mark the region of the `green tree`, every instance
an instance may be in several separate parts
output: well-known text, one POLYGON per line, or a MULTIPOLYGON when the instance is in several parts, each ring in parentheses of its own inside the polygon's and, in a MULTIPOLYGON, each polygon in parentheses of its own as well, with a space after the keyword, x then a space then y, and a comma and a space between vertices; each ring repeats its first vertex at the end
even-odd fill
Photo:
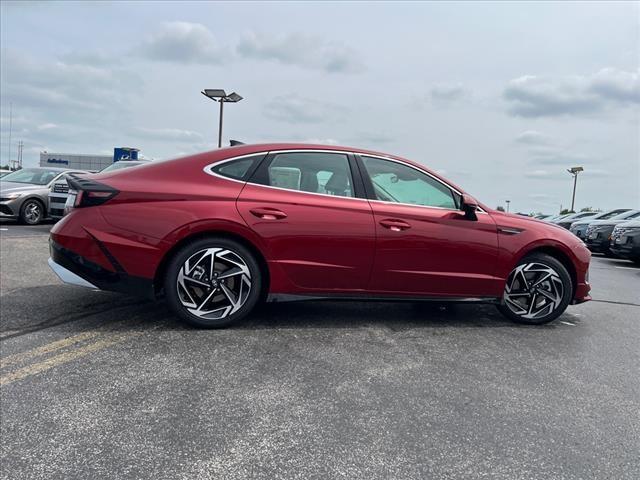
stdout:
POLYGON ((502 206, 498 206, 497 205, 496 210, 501 212, 505 212, 505 208, 502 206))

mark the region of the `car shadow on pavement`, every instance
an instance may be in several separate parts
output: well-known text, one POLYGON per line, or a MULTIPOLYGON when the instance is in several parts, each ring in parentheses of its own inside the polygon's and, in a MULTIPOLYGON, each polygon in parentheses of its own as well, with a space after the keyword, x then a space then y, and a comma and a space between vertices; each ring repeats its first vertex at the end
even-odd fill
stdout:
POLYGON ((503 317, 493 305, 474 305, 455 303, 427 302, 385 302, 377 301, 369 302, 322 300, 267 304, 262 305, 255 314, 232 328, 247 329, 291 328, 333 328, 383 327, 396 331, 420 328, 484 328, 519 327, 503 317))
MULTIPOLYGON (((330 329, 372 327, 384 327, 394 331, 423 328, 554 328, 555 323, 543 326, 517 325, 504 318, 493 305, 464 304, 432 302, 405 302, 311 300, 262 304, 250 316, 228 328, 246 330, 323 328, 330 329)), ((0 323, 0 339, 6 339, 55 327, 70 331, 99 327, 103 329, 150 329, 178 331, 191 331, 198 330, 183 323, 173 315, 164 301, 153 301, 125 295, 79 289, 62 285, 49 285, 19 289, 3 297, 2 316, 0 323), (25 309, 26 300, 30 298, 30 306, 25 309)))

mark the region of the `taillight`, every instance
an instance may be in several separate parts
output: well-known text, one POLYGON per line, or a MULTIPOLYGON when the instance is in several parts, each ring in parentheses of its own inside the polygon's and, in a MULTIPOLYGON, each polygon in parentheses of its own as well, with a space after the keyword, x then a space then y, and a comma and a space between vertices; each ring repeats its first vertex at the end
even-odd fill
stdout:
POLYGON ((69 192, 70 201, 73 198, 73 208, 80 208, 101 205, 116 196, 119 192, 115 189, 107 185, 86 178, 80 179, 78 178, 68 179, 71 188, 69 192))

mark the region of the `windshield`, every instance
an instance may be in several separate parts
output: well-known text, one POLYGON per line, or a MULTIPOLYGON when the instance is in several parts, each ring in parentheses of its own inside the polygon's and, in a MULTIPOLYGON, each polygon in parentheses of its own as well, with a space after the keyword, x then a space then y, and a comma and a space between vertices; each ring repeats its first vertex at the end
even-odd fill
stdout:
POLYGON ((102 170, 99 172, 102 173, 127 168, 129 168, 141 165, 142 163, 138 162, 126 161, 119 161, 115 163, 106 167, 102 170))
POLYGON ((614 210, 607 213, 602 214, 597 217, 599 220, 608 219, 619 215, 628 211, 629 210, 621 209, 617 209, 619 210, 614 210))
POLYGON ((46 185, 52 181, 57 175, 61 173, 59 170, 52 170, 33 168, 29 168, 23 169, 8 174, 2 177, 2 181, 29 184, 42 185, 46 185))
POLYGON ((625 219, 634 219, 640 217, 640 211, 630 211, 623 213, 613 217, 614 220, 625 219))

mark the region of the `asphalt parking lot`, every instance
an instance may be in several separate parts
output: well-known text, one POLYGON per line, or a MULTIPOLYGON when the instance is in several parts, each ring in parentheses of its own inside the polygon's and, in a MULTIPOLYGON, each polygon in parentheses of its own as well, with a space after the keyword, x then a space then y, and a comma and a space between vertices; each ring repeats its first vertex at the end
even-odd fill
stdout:
POLYGON ((640 270, 628 262, 595 257, 591 270, 594 301, 571 308, 551 326, 528 327, 509 324, 491 306, 443 306, 435 304, 314 302, 269 305, 243 325, 217 332, 187 328, 172 318, 164 306, 120 295, 63 285, 48 268, 47 225, 29 228, 0 222, 0 350, 1 478, 143 478, 166 479, 325 478, 372 479, 438 478, 559 479, 597 478, 638 479, 640 468, 640 270))

